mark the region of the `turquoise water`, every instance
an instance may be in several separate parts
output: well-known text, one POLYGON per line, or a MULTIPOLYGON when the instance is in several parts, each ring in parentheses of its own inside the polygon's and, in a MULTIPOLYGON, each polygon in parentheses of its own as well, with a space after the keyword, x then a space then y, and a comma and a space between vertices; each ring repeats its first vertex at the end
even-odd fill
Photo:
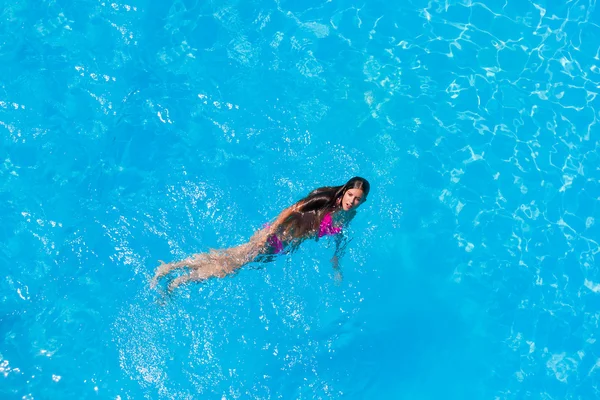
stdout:
POLYGON ((135 1, 128 3, 85 1, 2 2, 0 32, 0 267, 0 395, 8 399, 85 398, 132 399, 144 398, 307 399, 319 398, 470 399, 599 399, 600 359, 600 274, 598 270, 600 175, 598 150, 600 17, 595 1, 363 1, 135 1), (209 248, 238 245, 279 211, 318 186, 343 183, 355 174, 369 179, 373 191, 346 234, 351 240, 341 264, 345 279, 337 284, 329 262, 334 249, 330 241, 306 242, 296 251, 260 268, 247 267, 234 277, 185 286, 166 302, 147 285, 159 260, 171 261, 209 248))

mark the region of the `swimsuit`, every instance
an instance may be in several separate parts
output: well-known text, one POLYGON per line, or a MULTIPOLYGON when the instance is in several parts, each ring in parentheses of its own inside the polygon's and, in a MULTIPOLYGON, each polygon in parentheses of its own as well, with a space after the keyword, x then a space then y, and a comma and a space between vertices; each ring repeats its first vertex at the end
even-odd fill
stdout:
MULTIPOLYGON (((327 213, 323 218, 319 227, 318 237, 320 238, 326 235, 333 235, 341 233, 342 229, 341 227, 337 227, 333 225, 333 220, 330 213, 327 213)), ((283 242, 274 234, 268 237, 267 242, 271 247, 275 254, 282 252, 284 247, 283 242)), ((269 227, 269 225, 266 226, 269 227)))
POLYGON ((319 238, 326 235, 333 235, 341 233, 342 229, 341 227, 335 227, 333 224, 333 220, 330 213, 327 213, 322 220, 319 228, 319 232, 318 236, 319 238))

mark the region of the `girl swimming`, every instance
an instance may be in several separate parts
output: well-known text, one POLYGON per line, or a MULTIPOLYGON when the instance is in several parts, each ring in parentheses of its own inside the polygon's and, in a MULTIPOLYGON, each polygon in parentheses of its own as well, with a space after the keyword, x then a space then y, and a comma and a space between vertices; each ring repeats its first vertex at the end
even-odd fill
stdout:
POLYGON ((252 236, 248 242, 232 248, 216 250, 212 249, 205 253, 199 253, 181 261, 168 263, 161 262, 151 283, 154 288, 160 278, 177 269, 189 267, 190 272, 172 280, 168 286, 170 292, 180 285, 189 281, 200 281, 213 277, 224 277, 235 272, 243 266, 253 261, 267 261, 274 255, 282 252, 287 248, 293 248, 305 239, 313 237, 318 238, 328 235, 336 235, 336 253, 332 260, 334 268, 338 270, 338 255, 340 251, 342 227, 350 222, 356 214, 356 209, 365 202, 370 189, 369 181, 356 176, 342 186, 322 187, 313 191, 307 196, 285 210, 270 224, 266 225, 252 236))

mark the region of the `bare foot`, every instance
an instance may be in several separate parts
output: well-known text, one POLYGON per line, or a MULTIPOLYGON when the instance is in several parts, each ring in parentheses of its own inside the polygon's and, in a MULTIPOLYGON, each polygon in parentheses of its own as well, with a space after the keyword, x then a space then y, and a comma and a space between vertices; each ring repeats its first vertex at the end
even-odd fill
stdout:
POLYGON ((168 284, 168 292, 171 293, 179 286, 193 279, 191 274, 186 274, 188 275, 183 275, 176 278, 168 284))
POLYGON ((150 283, 150 289, 154 289, 158 283, 158 280, 167 273, 168 273, 168 264, 161 260, 157 260, 161 263, 160 264, 157 268, 155 275, 152 279, 150 283))

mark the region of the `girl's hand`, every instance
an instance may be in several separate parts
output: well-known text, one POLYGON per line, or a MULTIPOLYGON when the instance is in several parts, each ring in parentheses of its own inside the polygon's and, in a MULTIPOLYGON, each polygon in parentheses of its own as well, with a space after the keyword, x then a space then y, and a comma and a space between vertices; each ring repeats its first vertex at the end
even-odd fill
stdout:
POLYGON ((339 270, 339 259, 337 255, 334 255, 331 260, 330 260, 334 269, 335 270, 339 270))
POLYGON ((338 285, 342 282, 343 278, 342 272, 339 266, 339 259, 337 255, 334 255, 330 261, 331 261, 334 270, 333 277, 335 281, 338 285))
POLYGON ((339 271, 339 269, 334 272, 334 280, 337 285, 341 284, 342 280, 343 280, 343 276, 340 269, 339 271))

